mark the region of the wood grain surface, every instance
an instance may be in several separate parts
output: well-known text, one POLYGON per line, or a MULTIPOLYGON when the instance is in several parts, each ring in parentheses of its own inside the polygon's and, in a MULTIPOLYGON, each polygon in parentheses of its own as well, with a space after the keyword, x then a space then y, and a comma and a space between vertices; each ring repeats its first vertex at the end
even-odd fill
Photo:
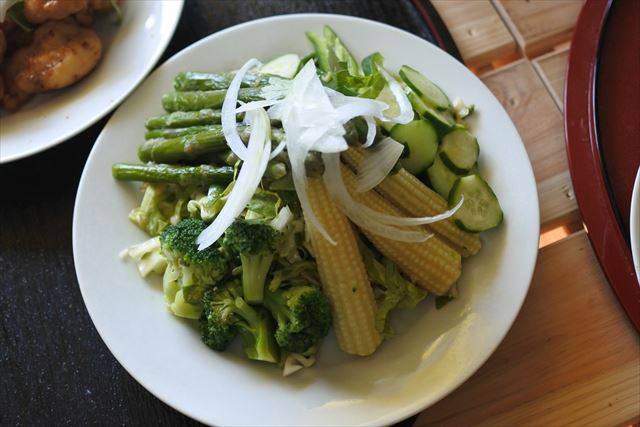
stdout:
POLYGON ((489 0, 433 0, 432 3, 445 23, 456 43, 465 63, 470 66, 480 67, 494 61, 517 54, 517 47, 514 39, 489 0))
POLYGON ((517 41, 520 48, 528 57, 533 57, 549 50, 554 46, 570 40, 578 16, 584 0, 493 0, 494 5, 501 15, 517 41))
POLYGON ((563 111, 564 91, 564 86, 568 64, 569 47, 550 52, 534 59, 532 63, 560 110, 563 111))
POLYGON ((501 102, 511 117, 518 130, 527 150, 538 185, 538 192, 540 200, 541 220, 543 224, 577 209, 569 173, 564 143, 562 115, 547 89, 527 60, 520 60, 482 76, 483 81, 501 102))
POLYGON ((606 281, 584 232, 580 232, 541 250, 529 293, 520 313, 507 337, 491 357, 470 380, 449 396, 421 414, 416 423, 416 427, 485 425, 490 426, 553 426, 576 425, 610 426, 621 425, 640 413, 640 343, 637 335, 606 281))

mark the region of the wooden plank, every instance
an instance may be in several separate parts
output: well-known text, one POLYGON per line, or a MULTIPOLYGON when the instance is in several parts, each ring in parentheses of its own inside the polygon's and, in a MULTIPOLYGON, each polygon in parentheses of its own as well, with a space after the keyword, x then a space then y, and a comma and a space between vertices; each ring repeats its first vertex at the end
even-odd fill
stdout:
POLYGON ((541 80, 527 60, 521 60, 482 76, 483 81, 501 102, 514 122, 523 140, 533 167, 537 182, 541 211, 541 220, 543 224, 578 208, 573 193, 566 156, 562 115, 550 94, 541 80))
POLYGON ((502 344, 479 371, 455 392, 420 415, 415 426, 518 425, 619 425, 639 415, 640 377, 640 345, 638 336, 619 305, 598 264, 585 233, 581 231, 540 251, 536 269, 530 290, 521 312, 502 344))
POLYGON ((517 46, 514 39, 489 0, 477 0, 473 1, 459 0, 433 0, 432 3, 448 28, 466 64, 475 67, 480 67, 488 64, 493 61, 512 56, 517 54, 517 46))
POLYGON ((495 6, 517 41, 522 51, 530 58, 553 49, 553 47, 570 39, 584 0, 493 0, 495 6))
POLYGON ((569 213, 561 216, 551 221, 547 222, 541 226, 540 232, 539 249, 563 239, 568 236, 584 229, 581 215, 579 210, 574 210, 569 213))
POLYGON ((540 205, 541 223, 544 224, 566 215, 578 209, 574 193, 572 187, 571 178, 569 170, 565 170, 561 172, 537 183, 538 192, 540 200, 540 205))
POLYGON ((640 366, 636 360, 602 374, 554 392, 495 417, 486 420, 479 425, 496 426, 515 426, 529 424, 534 420, 536 425, 558 425, 558 416, 552 409, 559 403, 563 405, 562 421, 560 424, 564 426, 582 426, 586 425, 597 426, 614 425, 610 422, 615 419, 619 424, 640 414, 640 366))
POLYGON ((563 112, 563 107, 564 89, 566 74, 568 63, 569 47, 568 46, 560 50, 551 52, 537 58, 532 61, 534 67, 547 87, 559 108, 563 112))

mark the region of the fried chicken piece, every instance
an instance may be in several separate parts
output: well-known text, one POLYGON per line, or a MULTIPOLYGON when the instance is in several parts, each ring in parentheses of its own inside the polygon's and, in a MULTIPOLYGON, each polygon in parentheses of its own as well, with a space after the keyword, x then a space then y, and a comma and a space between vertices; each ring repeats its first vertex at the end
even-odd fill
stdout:
POLYGON ((0 29, 0 64, 2 64, 6 50, 7 46, 6 41, 4 34, 4 30, 0 29))
POLYGON ((29 56, 29 48, 22 48, 18 50, 9 58, 3 71, 4 92, 2 100, 2 105, 5 110, 12 112, 18 110, 20 106, 30 99, 32 94, 21 91, 13 85, 13 83, 18 73, 26 67, 29 56))
MULTIPOLYGON (((0 65, 2 64, 6 50, 6 40, 4 35, 4 31, 0 28, 0 65)), ((2 77, 0 75, 0 99, 2 99, 4 95, 4 82, 2 77)))
POLYGON ((32 23, 37 24, 50 20, 60 20, 84 10, 88 8, 88 0, 24 0, 24 14, 28 21, 32 23))
POLYGON ((10 111, 14 111, 34 94, 66 87, 78 81, 91 72, 101 58, 102 44, 97 34, 91 29, 80 27, 70 19, 63 21, 51 21, 42 25, 35 30, 32 43, 27 47, 17 50, 10 59, 4 71, 5 88, 6 92, 3 101, 4 108, 10 111))
POLYGON ((0 24, 0 29, 4 34, 6 45, 5 57, 8 58, 15 51, 21 47, 26 46, 31 42, 32 37, 32 33, 24 30, 20 27, 11 19, 5 19, 5 21, 0 24))
POLYGON ((85 27, 91 27, 94 23, 94 17, 93 15, 90 11, 86 10, 77 13, 73 15, 73 17, 78 24, 85 27))

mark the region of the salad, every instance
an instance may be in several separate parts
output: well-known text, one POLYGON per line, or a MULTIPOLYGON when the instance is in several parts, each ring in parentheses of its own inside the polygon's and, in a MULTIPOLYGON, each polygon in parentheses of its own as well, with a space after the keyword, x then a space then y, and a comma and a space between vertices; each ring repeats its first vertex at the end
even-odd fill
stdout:
POLYGON ((149 240, 124 249, 122 256, 134 260, 141 275, 162 274, 164 301, 174 315, 192 320, 200 329, 203 342, 215 351, 225 351, 234 339, 241 339, 247 358, 283 366, 286 375, 313 364, 321 341, 333 327, 340 348, 348 354, 368 356, 394 334, 388 320, 395 310, 413 308, 432 292, 438 308, 454 297, 463 259, 481 250, 479 233, 499 225, 504 217, 495 194, 478 173, 479 146, 464 119, 475 110, 458 99, 452 102, 439 87, 418 71, 403 65, 395 76, 385 68, 382 54, 376 52, 358 62, 331 28, 325 27, 322 34, 306 33, 314 50, 304 58, 289 53, 263 64, 253 58, 234 72, 181 72, 174 78, 174 92, 161 96, 165 114, 147 119, 145 138, 138 151, 140 163, 114 163, 112 170, 115 179, 142 182, 142 200, 128 218, 150 236, 149 240))

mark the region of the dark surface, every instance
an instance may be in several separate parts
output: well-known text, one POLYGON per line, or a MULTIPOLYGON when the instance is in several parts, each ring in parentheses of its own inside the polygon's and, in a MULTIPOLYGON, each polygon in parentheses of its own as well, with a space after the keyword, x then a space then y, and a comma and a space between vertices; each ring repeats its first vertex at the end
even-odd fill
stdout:
MULTIPOLYGON (((0 166, 0 392, 0 426, 74 425, 199 425, 156 399, 126 373, 116 361, 97 334, 83 304, 74 270, 71 239, 73 208, 77 187, 87 156, 107 119, 103 119, 91 128, 63 144, 35 156, 0 166)), ((388 23, 433 41, 431 34, 411 0, 276 0, 270 1, 227 0, 223 1, 187 1, 177 32, 161 62, 184 47, 206 35, 235 24, 262 17, 286 13, 309 12, 328 12, 360 16, 388 23)), ((407 420, 400 425, 410 425, 413 420, 407 420)))

